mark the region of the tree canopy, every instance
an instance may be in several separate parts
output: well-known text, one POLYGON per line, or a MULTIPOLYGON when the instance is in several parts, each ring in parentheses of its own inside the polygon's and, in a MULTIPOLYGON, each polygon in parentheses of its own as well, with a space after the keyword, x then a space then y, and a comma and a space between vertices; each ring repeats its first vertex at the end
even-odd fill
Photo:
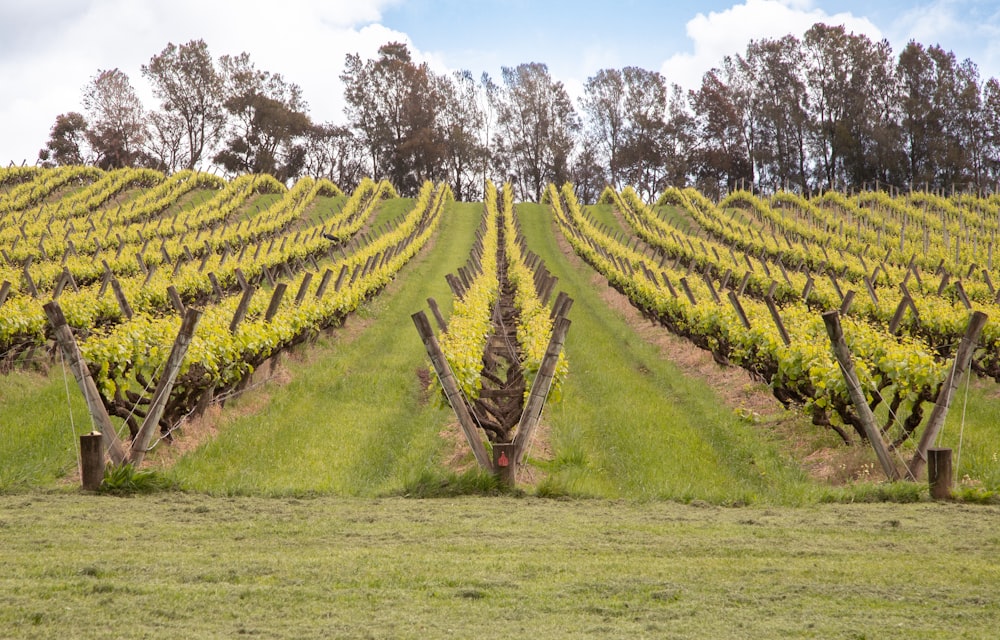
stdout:
POLYGON ((588 79, 576 101, 541 61, 503 68, 498 82, 485 73, 477 80, 470 70, 438 75, 400 42, 385 43, 373 59, 348 54, 341 76, 346 104, 343 123, 313 123, 302 89, 275 72, 258 68, 246 53, 213 58, 204 40, 168 45, 141 68, 159 108, 146 110, 125 72, 101 69, 82 90, 81 108, 58 115, 38 160, 48 165, 90 163, 103 167, 142 165, 170 171, 213 164, 228 173, 267 172, 286 182, 304 174, 329 178, 349 189, 365 175, 391 181, 401 194, 413 195, 424 180, 447 180, 459 199, 479 199, 485 179, 515 184, 521 198, 538 200, 546 183, 570 180, 580 185, 584 201, 598 196, 604 185, 632 185, 648 200, 667 186, 695 186, 712 195, 743 186, 763 191, 881 188, 1000 189, 1000 79, 981 79, 977 65, 941 48, 911 41, 896 55, 888 43, 819 22, 802 35, 751 41, 745 51, 732 53, 703 75, 699 86, 684 90, 657 72, 635 67, 601 69, 588 79))

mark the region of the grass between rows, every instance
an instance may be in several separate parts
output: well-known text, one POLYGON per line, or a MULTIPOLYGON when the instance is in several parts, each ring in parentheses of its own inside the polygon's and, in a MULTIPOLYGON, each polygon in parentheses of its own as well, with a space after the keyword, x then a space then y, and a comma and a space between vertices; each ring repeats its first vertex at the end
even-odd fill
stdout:
POLYGON ((76 463, 79 435, 92 431, 92 424, 85 403, 68 365, 64 367, 58 356, 55 365, 46 373, 27 371, 0 375, 0 492, 15 491, 51 485, 73 468, 76 463))
POLYGON ((646 499, 665 498, 685 500, 700 499, 715 502, 800 501, 816 497, 816 489, 768 435, 726 408, 707 386, 687 376, 629 328, 624 318, 604 301, 600 292, 606 283, 595 280, 595 272, 587 266, 574 266, 559 248, 548 208, 524 203, 517 208, 530 248, 544 259, 549 269, 560 278, 557 289, 566 291, 575 301, 569 316, 573 322, 565 345, 571 370, 564 390, 564 401, 547 407, 555 456, 546 491, 646 499))
MULTIPOLYGON (((438 435, 449 414, 436 402, 426 402, 417 370, 425 366, 427 355, 409 316, 426 306, 426 297, 436 297, 446 313, 450 310, 450 297, 444 275, 464 263, 470 250, 482 205, 455 203, 449 206, 431 250, 422 252, 391 286, 347 320, 346 327, 320 339, 319 345, 300 358, 284 358, 291 380, 284 386, 263 388, 264 398, 238 399, 227 406, 216 437, 180 460, 170 473, 183 488, 221 494, 281 494, 334 493, 344 495, 370 495, 397 490, 440 467, 442 441, 438 435), (369 325, 358 331, 354 325, 369 325)), ((399 214, 396 209, 382 213, 382 219, 399 214)))
POLYGON ((221 498, 178 492, 140 500, 40 493, 0 496, 1 629, 12 638, 197 638, 251 636, 274 638, 450 638, 529 633, 536 637, 734 638, 991 638, 1000 622, 1000 570, 994 560, 1000 545, 994 526, 1000 508, 962 505, 818 505, 796 508, 727 508, 698 504, 462 498, 449 500, 221 498))

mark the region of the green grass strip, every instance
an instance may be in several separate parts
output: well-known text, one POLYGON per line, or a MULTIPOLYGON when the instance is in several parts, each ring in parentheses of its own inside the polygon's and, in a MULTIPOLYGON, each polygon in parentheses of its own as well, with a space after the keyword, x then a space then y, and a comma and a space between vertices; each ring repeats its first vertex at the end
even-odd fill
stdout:
POLYGON ((229 414, 218 437, 182 459, 173 470, 174 478, 185 488, 212 493, 286 495, 333 493, 343 495, 370 495, 400 490, 408 483, 439 468, 442 443, 437 432, 450 418, 450 410, 433 401, 424 403, 417 370, 427 366, 426 352, 409 316, 427 307, 426 298, 434 297, 448 314, 451 295, 443 277, 466 261, 483 205, 452 203, 445 212, 439 231, 431 246, 400 272, 398 280, 347 321, 348 328, 324 339, 307 357, 307 362, 285 358, 292 379, 286 386, 264 388, 270 399, 262 408, 240 416, 242 400, 226 405, 229 414), (350 326, 363 320, 372 324, 355 336, 350 326))
POLYGON ((530 249, 541 256, 559 280, 557 289, 566 291, 575 301, 569 316, 573 323, 566 344, 570 368, 561 403, 550 404, 545 413, 552 426, 553 462, 548 465, 550 475, 540 491, 644 499, 703 500, 722 503, 767 501, 800 502, 816 490, 769 436, 725 409, 721 400, 700 381, 687 377, 633 331, 620 314, 610 308, 599 294, 605 283, 594 284, 595 272, 587 265, 573 266, 557 246, 551 214, 545 206, 522 204, 517 207, 530 249))
POLYGON ((92 431, 91 421, 81 394, 68 364, 64 372, 61 366, 59 357, 47 375, 28 372, 15 372, 0 376, 0 493, 52 485, 76 465, 79 434, 92 431))

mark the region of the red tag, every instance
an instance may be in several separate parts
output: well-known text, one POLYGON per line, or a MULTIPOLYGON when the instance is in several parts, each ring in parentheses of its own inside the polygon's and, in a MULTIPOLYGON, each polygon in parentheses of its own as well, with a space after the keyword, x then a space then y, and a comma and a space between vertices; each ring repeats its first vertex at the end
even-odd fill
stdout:
POLYGON ((502 451, 498 460, 498 466, 505 467, 509 466, 509 461, 506 455, 506 451, 502 451))

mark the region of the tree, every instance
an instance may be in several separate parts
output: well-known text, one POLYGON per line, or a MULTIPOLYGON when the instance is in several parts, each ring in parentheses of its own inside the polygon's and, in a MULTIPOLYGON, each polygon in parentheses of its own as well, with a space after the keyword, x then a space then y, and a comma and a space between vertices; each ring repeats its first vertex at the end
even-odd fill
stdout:
POLYGON ((391 42, 380 47, 378 59, 363 61, 358 54, 347 54, 344 73, 340 77, 345 82, 346 115, 368 152, 374 177, 389 179, 401 194, 412 195, 417 193, 423 181, 443 177, 445 158, 448 151, 440 121, 444 98, 441 93, 443 86, 426 64, 415 65, 406 44, 391 42))
POLYGON ((935 138, 943 137, 942 118, 934 99, 936 79, 933 61, 924 47, 911 40, 899 55, 898 72, 902 87, 902 124, 908 163, 907 180, 911 186, 934 183, 935 174, 935 138))
POLYGON ((753 146, 755 174, 758 185, 766 185, 772 191, 794 184, 803 191, 807 189, 806 148, 808 117, 805 106, 805 86, 800 70, 802 54, 800 42, 791 35, 775 40, 752 41, 748 46, 741 68, 745 70, 753 87, 752 112, 756 142, 753 146))
POLYGON ((587 204, 594 203, 609 183, 609 176, 601 160, 597 141, 591 137, 583 138, 583 140, 573 161, 570 178, 574 186, 575 192, 580 202, 587 204))
POLYGON ((562 83, 552 80, 546 65, 539 63, 527 63, 514 68, 502 67, 503 87, 497 94, 498 131, 495 139, 496 153, 507 158, 511 178, 520 185, 522 197, 532 197, 538 202, 548 182, 562 183, 569 178, 569 162, 574 143, 574 135, 579 128, 579 122, 571 101, 562 83))
POLYGON ((875 180, 899 180, 900 140, 896 105, 899 101, 899 85, 894 71, 891 48, 886 40, 874 42, 863 35, 848 34, 843 26, 816 24, 807 31, 803 43, 808 100, 811 121, 810 146, 817 165, 817 178, 825 188, 853 186, 860 187, 875 180))
POLYGON ((84 164, 86 160, 85 146, 87 142, 87 122, 83 115, 77 112, 71 112, 58 115, 50 132, 50 138, 45 147, 39 153, 39 158, 46 167, 84 164))
POLYGON ((187 130, 184 120, 178 115, 168 112, 153 112, 147 115, 147 126, 145 136, 144 148, 151 161, 151 166, 168 173, 174 172, 186 165, 185 159, 187 156, 184 150, 184 144, 187 130))
POLYGON ((187 168, 193 168, 201 162, 205 149, 220 133, 225 123, 225 114, 223 110, 223 81, 216 69, 204 40, 193 40, 178 47, 171 43, 159 54, 152 57, 148 65, 142 65, 142 73, 152 83, 154 95, 162 101, 161 106, 164 112, 179 117, 184 125, 186 140, 183 161, 187 168))
POLYGON ((728 57, 724 63, 724 70, 713 69, 703 75, 701 87, 689 95, 697 143, 692 153, 692 162, 697 185, 703 192, 719 194, 724 190, 729 191, 749 181, 752 186, 754 177, 752 161, 753 139, 749 115, 749 97, 745 90, 735 82, 735 64, 728 57))
POLYGON ((1000 81, 995 78, 991 78, 986 81, 983 91, 982 108, 982 124, 984 132, 983 150, 984 160, 984 175, 982 181, 984 188, 990 188, 1000 192, 1000 81))
POLYGON ((145 162, 142 146, 145 139, 145 116, 143 107, 126 74, 117 68, 112 70, 101 70, 84 89, 82 102, 91 126, 87 133, 88 141, 96 154, 95 165, 105 169, 135 166, 145 162))
POLYGON ((286 82, 281 75, 256 69, 245 52, 236 57, 223 56, 220 60, 227 95, 224 106, 230 117, 229 134, 222 150, 213 159, 231 173, 269 173, 282 182, 297 177, 303 169, 306 155, 303 139, 312 126, 300 88, 296 84, 286 82))
POLYGON ((365 175, 365 166, 362 147, 357 139, 347 127, 330 124, 312 126, 305 139, 304 173, 317 178, 327 178, 346 191, 353 190, 365 175))
POLYGON ((622 71, 625 89, 625 112, 626 116, 623 142, 620 157, 620 166, 624 179, 635 187, 638 193, 649 201, 660 188, 664 173, 667 136, 665 117, 666 103, 666 81, 660 73, 635 67, 626 67, 622 71))
POLYGON ((586 117, 588 138, 594 146, 593 153, 599 149, 607 167, 611 183, 616 190, 622 188, 621 173, 621 149, 624 142, 626 126, 626 87, 622 72, 617 69, 601 69, 584 84, 584 95, 579 102, 586 117))
POLYGON ((481 187, 478 174, 485 152, 479 136, 484 124, 484 114, 480 109, 478 99, 479 89, 470 71, 459 71, 449 76, 438 77, 439 88, 438 92, 441 97, 440 125, 444 146, 444 158, 453 192, 458 201, 481 197, 481 187))
POLYGON ((697 136, 695 119, 689 109, 683 89, 678 84, 672 85, 667 107, 666 123, 662 145, 663 151, 664 186, 670 185, 682 188, 688 185, 688 180, 693 171, 693 158, 696 147, 697 136))

